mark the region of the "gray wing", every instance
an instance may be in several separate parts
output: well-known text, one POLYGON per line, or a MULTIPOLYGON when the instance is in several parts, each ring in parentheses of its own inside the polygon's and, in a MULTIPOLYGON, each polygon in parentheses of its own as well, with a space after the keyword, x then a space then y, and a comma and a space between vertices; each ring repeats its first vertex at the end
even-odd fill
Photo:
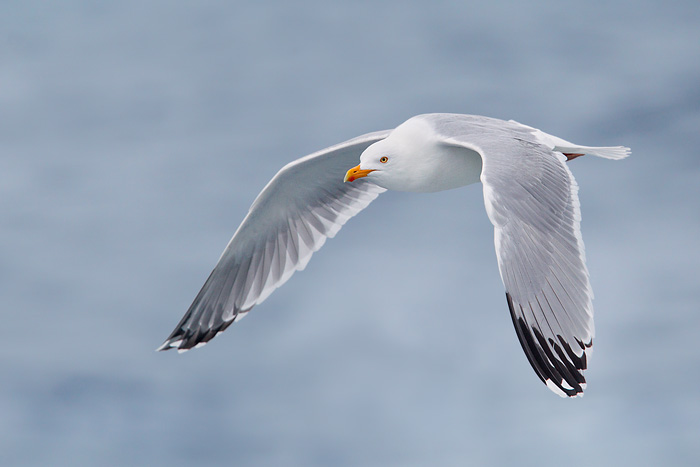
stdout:
POLYGON ((574 396, 582 393, 585 387, 583 372, 587 367, 587 351, 591 348, 594 335, 592 293, 585 264, 584 247, 580 232, 580 215, 577 185, 563 158, 532 148, 515 166, 492 161, 485 163, 482 175, 485 202, 489 216, 495 227, 495 243, 499 266, 513 323, 522 346, 531 364, 543 382, 560 395, 574 396))
POLYGON ((516 123, 482 119, 470 126, 475 133, 465 134, 457 124, 444 123, 440 131, 447 143, 460 145, 479 153, 482 158, 482 180, 487 213, 495 228, 495 245, 501 277, 506 289, 506 297, 515 329, 523 349, 534 370, 547 386, 561 396, 581 395, 585 387, 583 372, 587 367, 587 355, 591 349, 594 332, 592 300, 593 295, 585 262, 584 247, 580 231, 580 212, 576 181, 566 165, 565 156, 540 143, 526 128, 516 123))
POLYGON ((358 213, 385 190, 363 179, 352 183, 342 183, 346 170, 358 164, 360 154, 371 144, 386 137, 389 130, 364 135, 294 161, 280 170, 258 196, 199 293, 179 324, 158 350, 176 348, 182 351, 206 343, 266 298, 278 287, 287 281, 294 272, 305 267, 314 252, 318 250, 329 237, 333 237, 347 220, 358 213))

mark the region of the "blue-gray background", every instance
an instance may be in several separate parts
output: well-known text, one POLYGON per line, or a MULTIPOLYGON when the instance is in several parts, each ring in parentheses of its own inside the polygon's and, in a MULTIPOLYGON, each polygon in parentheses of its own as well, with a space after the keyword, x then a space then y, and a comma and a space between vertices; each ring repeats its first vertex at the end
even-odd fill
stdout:
POLYGON ((700 2, 694 1, 531 2, 327 2, 3 2, 0 8, 0 279, 2 323, 0 334, 0 465, 282 465, 286 466, 483 465, 697 465, 700 460, 700 330, 698 277, 700 226, 700 2), (153 352, 184 313, 257 193, 282 164, 313 151, 369 131, 393 127, 410 116, 427 112, 475 113, 520 121, 584 145, 630 145, 634 156, 619 162, 587 157, 570 164, 581 187, 584 239, 595 293, 597 336, 584 399, 560 399, 539 382, 524 357, 509 318, 493 250, 493 231, 484 211, 480 185, 432 195, 387 193, 349 223, 309 264, 254 312, 205 347, 185 354, 153 352))

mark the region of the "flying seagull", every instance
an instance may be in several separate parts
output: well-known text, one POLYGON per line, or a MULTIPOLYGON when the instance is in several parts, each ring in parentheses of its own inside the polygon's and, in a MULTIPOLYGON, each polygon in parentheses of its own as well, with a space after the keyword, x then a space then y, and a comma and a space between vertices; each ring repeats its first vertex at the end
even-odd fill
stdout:
POLYGON ((314 252, 381 193, 387 190, 433 192, 456 188, 482 181, 486 211, 494 226, 495 249, 508 307, 521 345, 536 374, 553 391, 563 397, 581 396, 586 385, 584 375, 594 335, 592 296, 581 234, 578 186, 566 162, 586 154, 617 160, 630 155, 629 147, 583 147, 519 123, 480 116, 437 113, 414 116, 394 129, 369 133, 293 161, 279 171, 256 198, 198 295, 178 325, 158 350, 177 349, 181 352, 206 343, 263 301, 298 270, 303 270, 314 252))

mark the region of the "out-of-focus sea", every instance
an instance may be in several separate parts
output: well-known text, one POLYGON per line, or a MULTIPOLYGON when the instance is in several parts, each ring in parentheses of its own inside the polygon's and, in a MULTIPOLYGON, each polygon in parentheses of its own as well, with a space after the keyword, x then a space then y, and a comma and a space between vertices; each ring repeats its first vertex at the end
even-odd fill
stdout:
POLYGON ((681 2, 419 2, 71 2, 4 2, 0 7, 0 369, 0 465, 64 465, 407 466, 522 465, 614 466, 700 465, 700 248, 700 2, 681 2), (584 145, 630 145, 633 156, 621 162, 582 157, 570 164, 579 184, 588 264, 594 286, 597 334, 583 399, 562 400, 541 384, 525 358, 512 327, 493 250, 493 231, 484 209, 480 185, 430 195, 386 193, 325 244, 306 268, 241 321, 203 348, 183 354, 154 352, 185 312, 258 192, 284 163, 365 132, 394 127, 412 115, 428 112, 472 113, 519 121, 584 145))

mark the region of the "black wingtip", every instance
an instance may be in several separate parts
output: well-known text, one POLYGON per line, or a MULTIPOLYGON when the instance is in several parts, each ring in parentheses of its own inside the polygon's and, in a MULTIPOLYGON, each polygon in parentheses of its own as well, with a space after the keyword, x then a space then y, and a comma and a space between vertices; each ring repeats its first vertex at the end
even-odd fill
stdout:
POLYGON ((506 291, 506 297, 510 313, 515 330, 522 348, 528 359, 533 369, 542 382, 545 383, 544 370, 545 364, 530 335, 526 323, 522 319, 517 317, 514 309, 514 305, 510 294, 506 291))
MULTIPOLYGON (((550 339, 549 346, 543 335, 534 327, 530 327, 522 316, 518 316, 515 310, 515 305, 510 294, 506 291, 506 297, 512 321, 522 348, 527 357, 530 364, 540 380, 556 393, 562 396, 575 397, 583 394, 586 382, 582 372, 586 367, 586 357, 585 353, 579 358, 561 336, 557 336, 562 346, 550 339)), ((592 342, 585 346, 590 347, 592 342)))
POLYGON ((238 318, 238 313, 233 319, 223 322, 217 326, 208 329, 200 328, 191 329, 187 327, 185 318, 165 341, 156 351, 165 351, 173 349, 183 352, 194 348, 203 346, 217 335, 225 330, 238 318))

